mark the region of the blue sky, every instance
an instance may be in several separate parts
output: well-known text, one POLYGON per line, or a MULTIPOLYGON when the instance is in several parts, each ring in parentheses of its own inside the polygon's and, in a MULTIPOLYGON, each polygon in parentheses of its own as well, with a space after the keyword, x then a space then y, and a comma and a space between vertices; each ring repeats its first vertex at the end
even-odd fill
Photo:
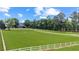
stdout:
POLYGON ((20 23, 21 22, 27 19, 31 20, 35 19, 46 18, 46 16, 50 15, 54 16, 58 14, 62 11, 64 12, 66 17, 68 17, 72 12, 77 11, 77 8, 75 7, 0 7, 0 19, 4 19, 3 20, 6 18, 10 18, 14 17, 19 19, 20 23))

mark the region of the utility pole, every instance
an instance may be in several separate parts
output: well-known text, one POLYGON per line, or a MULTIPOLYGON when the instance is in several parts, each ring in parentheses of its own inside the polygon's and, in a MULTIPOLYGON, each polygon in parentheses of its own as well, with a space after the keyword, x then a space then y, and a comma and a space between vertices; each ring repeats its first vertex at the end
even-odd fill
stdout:
POLYGON ((78 15, 79 9, 78 11, 79 8, 77 8, 77 23, 78 21, 78 15))
POLYGON ((77 8, 77 17, 76 24, 77 22, 76 29, 76 33, 77 31, 78 27, 77 29, 78 25, 78 15, 79 9, 78 11, 79 8, 77 8))

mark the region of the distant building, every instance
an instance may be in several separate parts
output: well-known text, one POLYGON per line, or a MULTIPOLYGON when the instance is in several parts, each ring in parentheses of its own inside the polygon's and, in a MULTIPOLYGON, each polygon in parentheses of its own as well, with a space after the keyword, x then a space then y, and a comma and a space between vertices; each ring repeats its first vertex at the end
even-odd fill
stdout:
POLYGON ((19 23, 18 28, 24 28, 27 27, 23 24, 25 23, 19 23))

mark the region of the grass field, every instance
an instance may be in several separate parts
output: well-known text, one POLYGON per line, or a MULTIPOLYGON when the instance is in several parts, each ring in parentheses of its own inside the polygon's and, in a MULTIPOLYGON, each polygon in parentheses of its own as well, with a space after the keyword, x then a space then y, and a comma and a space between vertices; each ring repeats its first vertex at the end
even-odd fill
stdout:
POLYGON ((52 44, 57 43, 66 42, 79 41, 79 37, 65 36, 59 35, 49 34, 45 33, 37 32, 30 30, 12 30, 10 31, 3 31, 4 37, 6 44, 7 50, 10 49, 20 48, 32 46, 44 45, 48 44, 52 44))
MULTIPOLYGON (((75 36, 66 36, 66 35, 55 35, 55 34, 48 34, 49 33, 37 32, 37 31, 33 31, 33 30, 11 30, 11 31, 3 30, 3 36, 4 36, 5 44, 6 44, 6 48, 7 48, 7 50, 11 50, 11 49, 24 48, 24 47, 39 46, 39 45, 55 44, 55 43, 62 43, 62 42, 73 42, 73 41, 79 41, 79 37, 75 37, 75 36)), ((0 37, 0 50, 4 50, 2 49, 2 42, 1 42, 1 37, 0 37)), ((48 32, 47 30, 46 32, 48 32)), ((61 48, 60 50, 62 50, 61 48)), ((52 32, 53 33, 53 32, 52 32)), ((1 35, 0 35, 1 36, 1 35)))

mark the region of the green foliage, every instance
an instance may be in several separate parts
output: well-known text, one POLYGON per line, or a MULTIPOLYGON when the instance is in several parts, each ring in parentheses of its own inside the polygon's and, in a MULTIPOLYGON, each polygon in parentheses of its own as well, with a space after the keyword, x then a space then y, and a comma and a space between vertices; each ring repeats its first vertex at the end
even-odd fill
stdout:
POLYGON ((24 24, 25 24, 26 27, 30 27, 31 23, 30 25, 30 20, 25 20, 24 24))
POLYGON ((6 28, 4 23, 1 19, 0 21, 0 29, 5 29, 6 28))
POLYGON ((9 30, 11 29, 9 28, 14 28, 18 27, 19 22, 17 18, 8 18, 5 22, 5 24, 8 29, 9 30))
POLYGON ((46 29, 60 31, 79 31, 79 13, 75 12, 74 12, 67 18, 65 18, 65 14, 62 12, 61 12, 57 15, 53 16, 53 18, 52 18, 49 16, 47 16, 47 19, 33 20, 35 21, 26 20, 25 23, 26 27, 36 28, 41 29, 46 29), (69 19, 70 17, 71 21, 69 21, 69 19))

